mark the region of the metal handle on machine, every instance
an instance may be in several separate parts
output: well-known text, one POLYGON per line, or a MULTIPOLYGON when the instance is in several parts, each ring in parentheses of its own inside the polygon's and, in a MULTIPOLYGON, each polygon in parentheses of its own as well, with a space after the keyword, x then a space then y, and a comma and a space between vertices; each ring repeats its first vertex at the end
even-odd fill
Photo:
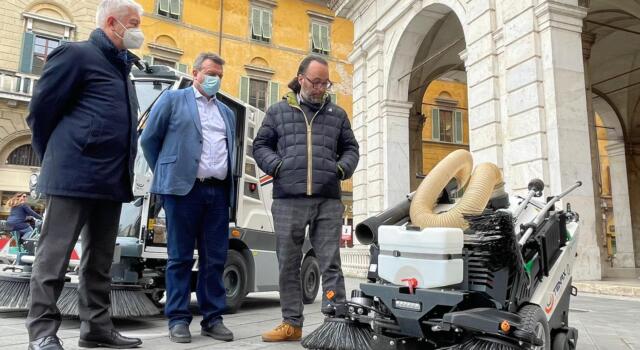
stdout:
POLYGON ((545 218, 546 214, 553 205, 562 198, 574 190, 582 185, 582 181, 577 181, 577 182, 561 193, 555 196, 550 200, 549 200, 545 206, 540 212, 533 220, 519 241, 519 245, 522 246, 524 245, 534 231, 534 227, 537 227, 545 218))

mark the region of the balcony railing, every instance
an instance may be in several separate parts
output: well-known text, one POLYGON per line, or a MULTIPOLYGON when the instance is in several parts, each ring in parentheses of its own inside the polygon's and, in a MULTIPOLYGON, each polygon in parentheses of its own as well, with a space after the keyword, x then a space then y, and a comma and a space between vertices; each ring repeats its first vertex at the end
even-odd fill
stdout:
POLYGON ((40 77, 36 75, 14 72, 0 71, 0 96, 7 98, 12 98, 23 101, 29 101, 33 93, 34 87, 40 77))

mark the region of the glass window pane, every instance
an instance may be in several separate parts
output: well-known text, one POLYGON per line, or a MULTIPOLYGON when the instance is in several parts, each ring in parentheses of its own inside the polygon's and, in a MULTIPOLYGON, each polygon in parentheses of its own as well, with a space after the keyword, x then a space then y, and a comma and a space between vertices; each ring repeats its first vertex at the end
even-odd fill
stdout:
POLYGON ((31 144, 26 144, 28 145, 23 145, 17 148, 10 153, 7 159, 7 164, 25 166, 40 166, 40 161, 33 150, 31 144))
POLYGON ((39 45, 44 46, 46 44, 46 40, 45 38, 36 36, 35 43, 35 45, 39 45))
POLYGON ((180 14, 181 1, 179 0, 171 0, 170 5, 171 8, 170 9, 171 14, 175 16, 179 16, 180 14))
POLYGON ((440 110, 440 141, 447 142, 453 142, 453 128, 452 111, 440 110))
POLYGON ((46 50, 45 46, 37 45, 35 45, 34 48, 34 53, 37 54, 43 55, 46 54, 46 50))

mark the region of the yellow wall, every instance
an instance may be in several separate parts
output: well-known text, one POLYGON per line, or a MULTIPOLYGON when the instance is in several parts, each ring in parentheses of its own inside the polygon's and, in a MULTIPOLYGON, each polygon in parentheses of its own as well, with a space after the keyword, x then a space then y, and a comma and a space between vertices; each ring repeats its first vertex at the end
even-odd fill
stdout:
MULTIPOLYGON (((298 0, 278 0, 273 12, 273 33, 271 43, 262 43, 250 39, 250 16, 251 2, 247 0, 228 0, 224 2, 222 32, 222 51, 220 55, 226 60, 225 73, 222 83, 222 90, 235 96, 239 95, 240 76, 248 76, 244 66, 255 60, 266 63, 268 68, 274 71, 272 81, 280 83, 280 96, 287 92, 286 84, 295 76, 299 62, 310 52, 309 37, 310 18, 306 11, 312 11, 333 17, 332 12, 325 7, 298 0)), ((156 41, 159 36, 164 35, 171 37, 175 42, 177 48, 183 51, 180 62, 188 65, 190 73, 195 59, 200 52, 207 51, 218 52, 219 43, 220 1, 189 0, 184 2, 181 21, 171 20, 155 14, 156 0, 140 0, 145 10, 142 25, 146 40, 144 45, 137 53, 142 56, 152 54, 148 44, 156 41)), ((347 57, 352 49, 353 35, 353 24, 348 20, 334 17, 331 27, 331 52, 327 58, 330 64, 330 79, 335 83, 334 92, 338 94, 337 103, 351 115, 352 108, 351 87, 352 67, 347 61, 347 57)))
POLYGON ((469 149, 469 138, 467 85, 462 83, 448 81, 434 80, 428 87, 423 98, 422 112, 425 117, 425 121, 422 134, 423 146, 423 173, 426 174, 442 159, 448 154, 457 149, 469 149), (436 141, 432 140, 432 122, 433 124, 432 112, 433 108, 450 108, 452 107, 440 105, 436 100, 437 97, 446 95, 448 99, 457 101, 457 105, 452 110, 462 111, 463 129, 463 143, 459 144, 436 141))

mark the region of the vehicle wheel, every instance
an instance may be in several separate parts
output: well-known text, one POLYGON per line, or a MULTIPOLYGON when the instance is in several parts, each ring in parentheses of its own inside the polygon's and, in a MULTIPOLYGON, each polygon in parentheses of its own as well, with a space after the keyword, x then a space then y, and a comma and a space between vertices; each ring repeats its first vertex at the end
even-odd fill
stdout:
POLYGON ((315 300, 319 290, 320 280, 320 274, 319 265, 316 258, 313 256, 307 256, 302 263, 301 272, 303 299, 303 304, 312 304, 315 300))
POLYGON ((552 350, 568 350, 569 348, 567 342, 567 333, 565 332, 560 331, 554 336, 553 341, 552 350))
POLYGON ((530 304, 522 307, 518 313, 522 319, 522 326, 523 330, 534 334, 543 341, 543 345, 534 347, 532 349, 541 350, 551 350, 550 332, 548 322, 544 313, 539 306, 530 304))
POLYGON ((244 300, 246 293, 248 277, 248 271, 246 262, 242 254, 234 250, 229 250, 223 276, 226 294, 227 313, 236 313, 244 300))

